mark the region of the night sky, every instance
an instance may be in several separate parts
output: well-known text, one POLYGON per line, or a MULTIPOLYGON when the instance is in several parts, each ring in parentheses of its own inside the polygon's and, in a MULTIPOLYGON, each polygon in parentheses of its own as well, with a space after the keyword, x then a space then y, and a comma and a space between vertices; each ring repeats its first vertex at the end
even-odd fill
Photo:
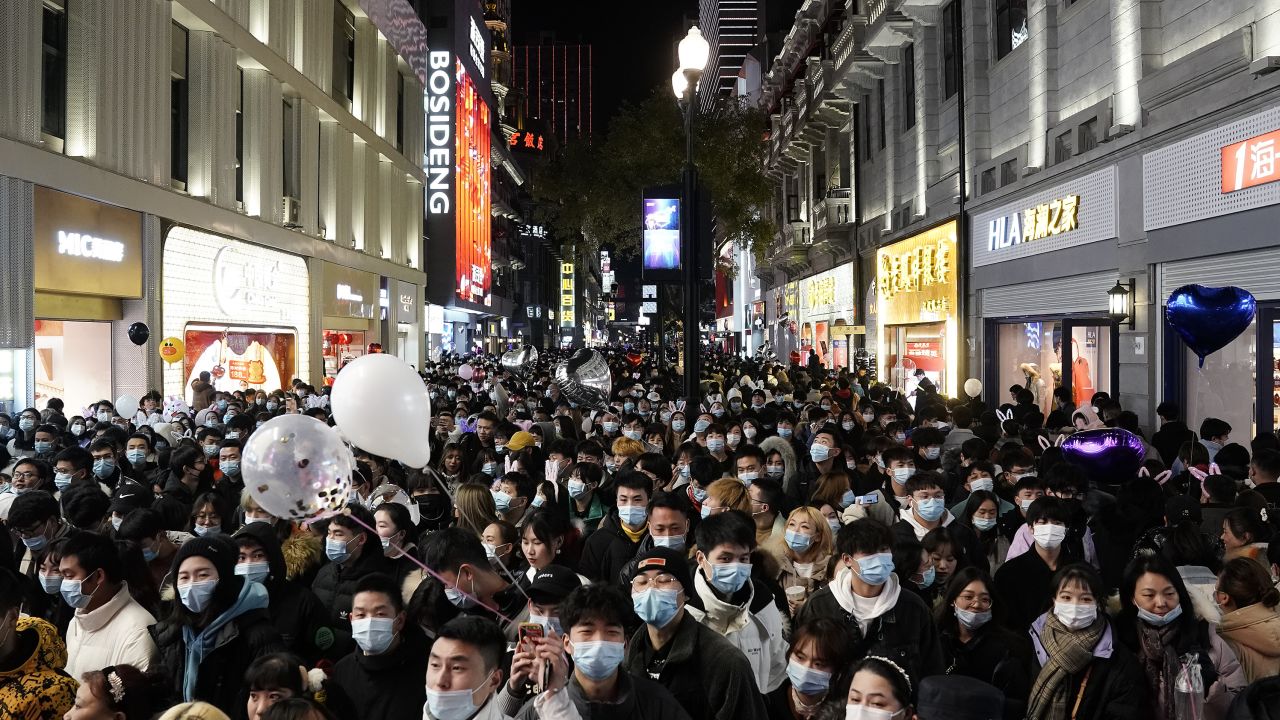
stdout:
POLYGON ((516 45, 535 44, 540 33, 553 33, 558 41, 590 43, 595 59, 594 120, 597 136, 606 129, 609 119, 624 101, 640 102, 656 87, 669 87, 669 78, 676 65, 676 45, 685 32, 686 19, 697 20, 697 0, 615 0, 611 2, 587 2, 583 0, 512 0, 512 29, 516 45))

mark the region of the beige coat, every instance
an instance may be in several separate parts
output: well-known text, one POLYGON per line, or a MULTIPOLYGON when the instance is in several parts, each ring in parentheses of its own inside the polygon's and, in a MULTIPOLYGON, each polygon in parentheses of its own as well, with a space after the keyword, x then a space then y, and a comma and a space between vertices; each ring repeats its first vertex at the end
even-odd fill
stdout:
POLYGON ((1225 614, 1218 629, 1219 635, 1228 642, 1238 659, 1250 683, 1262 678, 1280 674, 1280 614, 1276 609, 1257 603, 1225 614))

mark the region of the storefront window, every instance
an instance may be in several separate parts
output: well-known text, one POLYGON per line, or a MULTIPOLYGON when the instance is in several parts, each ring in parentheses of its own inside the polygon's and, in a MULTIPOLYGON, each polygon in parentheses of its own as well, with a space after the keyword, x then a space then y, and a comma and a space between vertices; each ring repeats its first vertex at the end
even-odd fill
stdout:
MULTIPOLYGON (((1212 417, 1224 420, 1232 427, 1232 440, 1246 442, 1256 434, 1254 397, 1256 372, 1257 332, 1256 322, 1223 348, 1209 355, 1205 360, 1203 370, 1199 366, 1199 360, 1190 350, 1184 348, 1186 393, 1187 397, 1186 420, 1191 429, 1198 432, 1200 423, 1206 418, 1212 417)), ((1280 345, 1280 336, 1277 329, 1273 329, 1273 345, 1280 345)))
POLYGON ((1094 394, 1100 391, 1110 391, 1112 387, 1110 372, 1111 365, 1110 328, 1106 326, 1087 325, 1071 327, 1071 386, 1074 405, 1079 406, 1090 403, 1094 394))
POLYGON ((27 380, 29 368, 28 357, 28 350, 22 349, 14 350, 0 350, 0 412, 12 415, 25 409, 25 404, 20 401, 26 395, 27 380))
POLYGON ((103 349, 111 347, 111 324, 107 322, 89 322, 50 320, 37 320, 34 359, 36 390, 36 407, 43 408, 49 399, 55 397, 63 399, 69 412, 74 413, 91 404, 112 397, 111 368, 111 354, 103 349))
POLYGON ((1008 389, 1015 385, 1032 390, 1036 405, 1047 415, 1051 411, 1053 393, 1062 383, 1062 323, 1055 321, 1002 323, 997 330, 998 387, 990 389, 992 398, 999 398, 1000 402, 1008 401, 1008 389))
POLYGON ((327 377, 334 377, 344 365, 366 354, 367 347, 366 340, 366 333, 358 331, 347 331, 325 330, 322 349, 324 360, 324 372, 327 377))
POLYGON ((925 377, 941 390, 949 380, 946 373, 945 352, 947 343, 945 323, 931 323, 922 325, 889 327, 885 329, 886 359, 890 374, 889 381, 892 387, 910 397, 925 377), (916 371, 924 371, 920 376, 916 371))

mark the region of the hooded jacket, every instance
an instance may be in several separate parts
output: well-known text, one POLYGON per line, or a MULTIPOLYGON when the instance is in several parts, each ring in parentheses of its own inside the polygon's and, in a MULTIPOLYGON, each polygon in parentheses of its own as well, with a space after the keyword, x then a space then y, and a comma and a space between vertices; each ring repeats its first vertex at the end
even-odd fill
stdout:
POLYGON ((1280 615, 1275 608, 1268 608, 1260 602, 1225 614, 1218 629, 1219 635, 1226 640, 1237 657, 1249 682, 1280 674, 1280 615))
POLYGON ((356 586, 363 578, 374 573, 390 574, 390 565, 383 553, 380 541, 376 538, 370 543, 370 534, 365 533, 365 544, 357 558, 343 563, 328 562, 320 570, 312 586, 315 595, 329 612, 328 626, 334 630, 333 646, 326 654, 330 657, 340 657, 351 651, 355 646, 351 638, 349 617, 356 586))
POLYGON ((0 667, 0 717, 47 720, 60 719, 72 707, 78 683, 63 671, 67 657, 66 646, 54 626, 43 620, 27 616, 19 616, 14 628, 18 640, 16 656, 23 659, 16 667, 0 667))
MULTIPOLYGON (((606 718, 624 718, 642 720, 689 720, 689 716, 671 694, 660 685, 646 678, 620 671, 617 677, 617 696, 613 703, 593 702, 585 696, 575 674, 571 676, 565 687, 557 692, 540 694, 510 716, 520 720, 602 720, 606 718)), ((509 693, 504 683, 503 694, 509 693)))
POLYGON ((782 480, 783 490, 788 497, 797 498, 799 491, 798 483, 799 477, 798 459, 793 444, 788 440, 775 435, 762 440, 759 446, 766 458, 773 452, 778 452, 784 460, 784 474, 782 480))
POLYGON ((599 528, 586 541, 578 568, 581 573, 594 581, 611 581, 619 576, 622 570, 635 556, 642 543, 648 536, 647 528, 639 541, 633 542, 621 527, 621 522, 616 512, 611 512, 601 523, 599 528))
POLYGON ((700 570, 694 573, 695 594, 686 607, 691 617, 718 633, 741 651, 750 664, 758 687, 763 694, 773 691, 786 679, 786 655, 788 647, 783 637, 782 619, 766 588, 750 579, 739 592, 725 600, 721 599, 700 570))
POLYGON ((235 534, 235 538, 250 538, 262 547, 267 556, 270 574, 263 584, 269 592, 270 601, 267 611, 286 648, 300 657, 310 667, 334 647, 335 639, 328 612, 310 588, 289 578, 286 561, 274 528, 268 523, 252 523, 243 527, 235 534))

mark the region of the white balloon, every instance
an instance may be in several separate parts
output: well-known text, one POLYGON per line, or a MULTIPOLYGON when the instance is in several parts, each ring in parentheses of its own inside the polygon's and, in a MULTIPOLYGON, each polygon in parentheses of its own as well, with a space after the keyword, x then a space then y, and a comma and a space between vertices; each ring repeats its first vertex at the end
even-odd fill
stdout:
POLYGON ((465 380, 470 380, 474 375, 474 368, 468 364, 463 364, 458 369, 458 375, 465 380))
POLYGON ((350 450, 332 428, 309 415, 287 414, 270 419, 251 435, 243 451, 242 470, 246 488, 261 507, 275 517, 302 520, 331 516, 345 508, 350 492, 354 460, 350 450))
POLYGON ((335 422, 344 438, 362 450, 399 461, 410 467, 419 468, 426 466, 430 458, 430 400, 426 385, 413 369, 393 354, 367 354, 347 364, 336 377, 330 395, 330 407, 335 422))
POLYGON ((136 414, 139 408, 139 400, 134 396, 127 394, 123 394, 116 399, 114 404, 116 412, 121 417, 132 420, 136 414))
POLYGON ((963 385, 964 392, 971 398, 976 398, 981 395, 983 387, 981 381, 975 378, 968 378, 963 385))

